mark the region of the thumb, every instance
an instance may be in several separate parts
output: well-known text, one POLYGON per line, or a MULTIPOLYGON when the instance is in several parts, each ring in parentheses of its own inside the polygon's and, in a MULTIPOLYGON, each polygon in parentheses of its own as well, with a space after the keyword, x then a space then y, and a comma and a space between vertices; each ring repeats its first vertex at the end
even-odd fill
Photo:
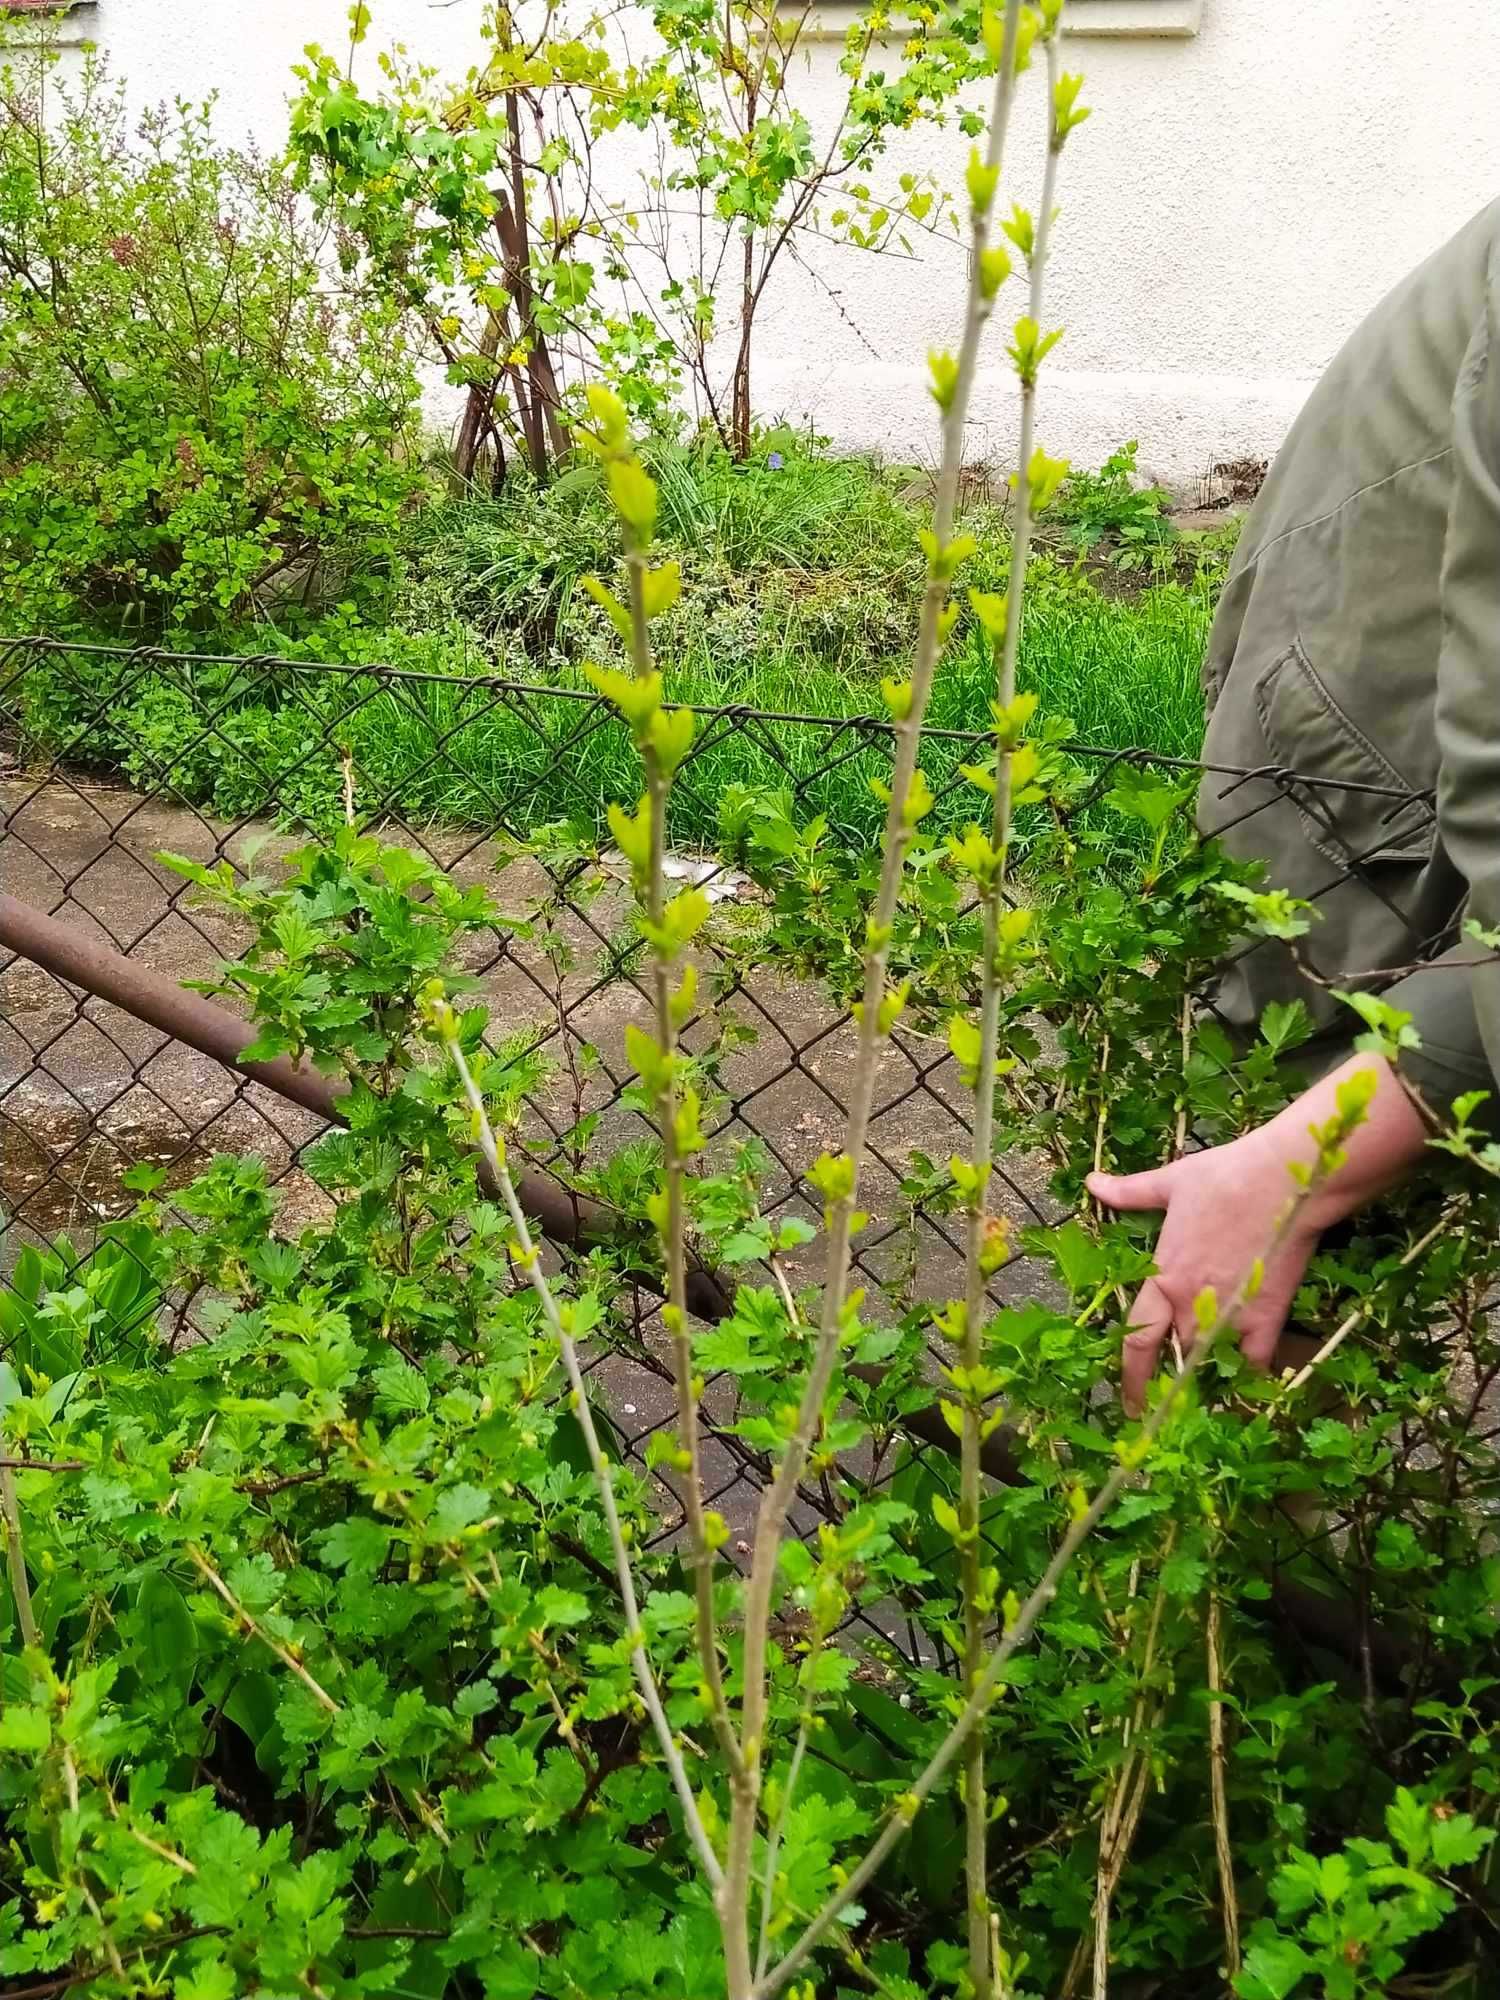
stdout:
POLYGON ((1176 1162, 1131 1175, 1115 1175, 1096 1171, 1087 1177, 1086 1184, 1089 1193, 1104 1206, 1122 1212, 1164 1210, 1168 1207, 1175 1184, 1176 1162))

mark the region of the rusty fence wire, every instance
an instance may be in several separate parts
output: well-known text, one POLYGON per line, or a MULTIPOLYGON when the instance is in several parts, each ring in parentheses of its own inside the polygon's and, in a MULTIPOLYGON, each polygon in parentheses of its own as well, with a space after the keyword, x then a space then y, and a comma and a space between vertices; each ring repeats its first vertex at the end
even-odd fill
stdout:
MULTIPOLYGON (((466 958, 497 1035, 529 1038, 548 1060, 549 1080, 532 1101, 535 1163, 564 1171, 579 1116, 595 1115, 604 1149, 646 1140, 645 1121, 628 1106, 624 1030, 643 1005, 625 871, 595 861, 607 801, 637 795, 636 758, 617 714, 589 688, 375 665, 340 667, 279 657, 205 656, 24 638, 0 643, 0 892, 175 982, 205 977, 241 947, 234 923, 196 905, 192 890, 154 858, 160 850, 240 864, 337 825, 350 813, 464 881, 485 879, 520 844, 495 893, 547 908, 546 936, 485 932, 466 958)), ((21 1247, 67 1239, 74 1256, 133 1204, 120 1175, 144 1160, 180 1187, 221 1151, 259 1155, 280 1187, 284 1227, 315 1217, 325 1199, 300 1162, 323 1125, 315 1116, 11 952, 0 950, 0 1214, 9 1271, 21 1247)), ((717 900, 721 927, 756 921, 758 891, 732 861, 746 819, 767 796, 782 795, 791 821, 825 816, 831 842, 873 853, 879 820, 869 781, 889 768, 892 730, 886 718, 769 713, 727 705, 706 710, 674 789, 671 865, 717 900)), ((714 1040, 719 1089, 713 1143, 757 1142, 766 1158, 766 1212, 817 1215, 803 1175, 842 1132, 855 1037, 849 1012, 818 986, 710 946, 718 971, 702 1036, 714 1040)), ((963 1257, 956 1225, 925 1198, 913 1164, 967 1150, 968 1100, 942 1039, 897 1028, 881 1066, 864 1197, 873 1218, 856 1253, 862 1282, 934 1299, 948 1295, 963 1257)), ((600 1396, 626 1455, 642 1463, 652 1434, 674 1421, 669 1371, 652 1295, 638 1293, 627 1337, 595 1359, 600 1396)), ((731 1553, 746 1554, 765 1467, 756 1452, 723 1431, 733 1385, 710 1385, 709 1500, 731 1524, 731 1553)), ((1214 774, 1227 819, 1287 809, 1317 816, 1336 787, 1317 775, 1270 768, 1214 774)), ((964 812, 959 767, 984 750, 978 733, 933 730, 923 756, 940 816, 964 812)), ((1060 1219, 1043 1171, 1001 1160, 1002 1199, 1017 1220, 1045 1226, 1060 1219)), ((1326 892, 1383 891, 1360 854, 1330 864, 1326 892)), ((1167 768, 1171 759, 1077 747, 1103 788, 1121 760, 1167 768)), ((920 1650, 916 1628, 885 1615, 872 1628, 908 1652, 920 1650)), ((664 1537, 680 1526, 680 1500, 657 1468, 664 1537)), ((1432 815, 1426 795, 1391 789, 1388 814, 1432 815)), ((1000 1273, 997 1296, 1025 1297, 1036 1270, 1000 1273)), ((861 1473, 878 1482, 914 1447, 907 1443, 861 1473)), ((832 1496, 805 1492, 804 1526, 832 1496)))

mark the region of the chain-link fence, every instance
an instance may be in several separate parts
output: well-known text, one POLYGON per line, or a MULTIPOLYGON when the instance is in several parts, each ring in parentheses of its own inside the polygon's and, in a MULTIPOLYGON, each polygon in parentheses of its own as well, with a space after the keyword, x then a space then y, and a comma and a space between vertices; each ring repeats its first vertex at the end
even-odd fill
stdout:
MULTIPOLYGON (((604 1151, 646 1138, 647 1125, 628 1104, 624 1028, 644 1007, 625 867, 597 859, 606 801, 637 795, 637 760, 616 712, 590 689, 372 665, 338 667, 265 657, 209 657, 21 639, 0 646, 0 889, 23 905, 62 920, 75 935, 179 982, 206 978, 243 947, 233 921, 204 910, 157 853, 244 865, 355 816, 467 882, 499 877, 497 900, 531 913, 526 932, 497 929, 470 941, 466 962, 498 1036, 529 1041, 547 1057, 549 1078, 531 1102, 535 1165, 569 1177, 579 1119, 595 1118, 604 1151)), ((700 710, 697 739, 673 789, 672 867, 715 899, 703 1008, 689 1041, 711 1054, 716 1087, 711 1146, 753 1142, 764 1152, 766 1211, 817 1215, 803 1176, 815 1157, 840 1143, 855 1043, 851 1014, 826 988, 732 942, 764 919, 765 894, 733 860, 749 816, 780 794, 789 826, 822 818, 830 845, 873 853, 880 815, 870 784, 889 769, 892 728, 883 718, 766 713, 737 706, 700 710)), ((120 1175, 142 1160, 164 1168, 168 1190, 194 1177, 218 1151, 259 1154, 281 1187, 283 1227, 314 1217, 327 1200, 300 1163, 322 1125, 314 1115, 15 953, 0 953, 0 1201, 10 1249, 67 1236, 75 1251, 133 1203, 120 1175)), ((855 1260, 871 1292, 940 1300, 954 1290, 963 1255, 954 1219, 931 1201, 925 1164, 968 1149, 968 1097, 942 1038, 898 1027, 881 1062, 862 1200, 872 1215, 855 1260)), ((626 1455, 642 1460, 652 1434, 673 1422, 670 1376, 652 1294, 641 1290, 625 1338, 597 1361, 604 1403, 626 1455)), ((764 1469, 760 1456, 725 1431, 733 1385, 710 1385, 709 1496, 745 1553, 764 1469)), ((1226 817, 1317 811, 1340 788, 1315 774, 1266 769, 1215 774, 1226 817)), ((980 733, 934 730, 923 755, 939 818, 967 816, 960 767, 984 752, 980 733)), ((1001 1204, 1022 1224, 1058 1220, 1045 1163, 998 1160, 1001 1204)), ((1076 750, 1099 793, 1124 761, 1171 766, 1147 753, 1076 750)), ((1033 1296, 1042 1276, 1022 1261, 996 1275, 998 1298, 1033 1296)), ((1363 857, 1347 854, 1327 872, 1330 893, 1364 880, 1363 857)), ((680 1524, 680 1500, 658 1471, 665 1536, 680 1524)), ((1431 813, 1423 795, 1391 790, 1390 813, 1431 813)), ((905 1439, 863 1474, 878 1481, 911 1446, 905 1439)), ((806 1491, 807 1520, 833 1496, 806 1491)))

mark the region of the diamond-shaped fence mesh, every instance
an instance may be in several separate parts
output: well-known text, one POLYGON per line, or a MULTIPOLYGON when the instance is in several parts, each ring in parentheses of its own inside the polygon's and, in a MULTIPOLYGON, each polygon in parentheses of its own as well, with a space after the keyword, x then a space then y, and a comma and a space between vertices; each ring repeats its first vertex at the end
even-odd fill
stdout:
MULTIPOLYGON (((626 1106, 625 1028, 645 1007, 625 870, 584 851, 602 837, 606 802, 637 794, 636 758, 616 712, 591 689, 373 665, 343 668, 268 657, 205 657, 24 639, 0 644, 0 890, 90 940, 177 981, 205 978, 243 946, 232 921, 205 910, 158 852, 241 864, 355 815, 390 839, 411 844, 460 881, 489 879, 503 860, 496 900, 546 911, 539 933, 496 929, 469 940, 467 962, 498 1035, 528 1037, 548 1058, 550 1080, 532 1102, 535 1164, 567 1173, 569 1136, 583 1112, 597 1113, 605 1147, 647 1136, 642 1115, 626 1106), (570 839, 538 832, 569 824, 570 839)), ((299 1163, 321 1120, 16 953, 0 950, 0 1204, 8 1255, 64 1235, 79 1250, 103 1221, 129 1212, 121 1172, 142 1160, 167 1169, 167 1188, 183 1185, 219 1151, 259 1154, 281 1187, 283 1227, 311 1220, 327 1200, 299 1163)), ((672 865, 717 900, 717 934, 758 922, 764 897, 725 856, 758 797, 783 793, 793 821, 825 816, 830 842, 872 854, 880 815, 869 785, 889 769, 892 728, 883 718, 772 714, 734 705, 705 711, 673 792, 672 865)), ((767 1211, 817 1215, 804 1174, 842 1135, 855 1040, 851 1015, 820 985, 709 944, 708 1003, 690 1035, 716 1051, 715 1146, 755 1139, 768 1158, 767 1211)), ((898 1027, 881 1062, 862 1200, 872 1217, 856 1252, 861 1282, 935 1300, 957 1289, 963 1254, 954 1220, 914 1193, 913 1162, 967 1150, 969 1103, 943 1039, 898 1027)), ((639 1291, 625 1340, 595 1358, 599 1394, 626 1454, 641 1461, 652 1433, 673 1422, 670 1374, 653 1295, 639 1291)), ((1271 768, 1215 774, 1227 817, 1294 810, 1321 823, 1337 787, 1317 775, 1271 768)), ((757 1453, 719 1428, 708 1447, 709 1498, 731 1524, 730 1554, 746 1552, 765 1468, 757 1453)), ((984 751, 979 734, 934 730, 923 753, 939 816, 963 812, 959 767, 984 751)), ((1000 1159, 1000 1200, 1018 1223, 1057 1221, 1044 1167, 1000 1159)), ((1382 892, 1358 854, 1343 854, 1316 893, 1382 892)), ((997 1298, 1034 1296, 1042 1274, 1022 1260, 996 1276, 997 1298)), ((1425 795, 1391 789, 1379 818, 1432 815, 1425 795)), ((1171 760, 1083 749, 1103 790, 1118 763, 1171 760)), ((733 1383, 711 1383, 705 1410, 721 1426, 733 1416, 733 1383)), ((658 1472, 664 1537, 680 1526, 681 1500, 658 1472)), ((877 1482, 916 1444, 904 1439, 860 1473, 877 1482)), ((803 1524, 834 1499, 809 1487, 803 1524)), ((883 1634, 903 1644, 900 1619, 881 1618, 883 1634)))

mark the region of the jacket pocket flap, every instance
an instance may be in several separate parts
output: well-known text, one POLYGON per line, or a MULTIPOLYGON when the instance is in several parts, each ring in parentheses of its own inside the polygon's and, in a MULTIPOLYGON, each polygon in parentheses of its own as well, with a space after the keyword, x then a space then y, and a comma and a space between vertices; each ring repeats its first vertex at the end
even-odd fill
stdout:
POLYGON ((1425 861, 1432 855, 1438 829, 1432 798, 1416 791, 1335 700, 1296 640, 1261 673, 1255 687, 1256 705, 1265 739, 1285 771, 1280 782, 1297 809, 1313 845, 1340 866, 1352 861, 1425 861))

